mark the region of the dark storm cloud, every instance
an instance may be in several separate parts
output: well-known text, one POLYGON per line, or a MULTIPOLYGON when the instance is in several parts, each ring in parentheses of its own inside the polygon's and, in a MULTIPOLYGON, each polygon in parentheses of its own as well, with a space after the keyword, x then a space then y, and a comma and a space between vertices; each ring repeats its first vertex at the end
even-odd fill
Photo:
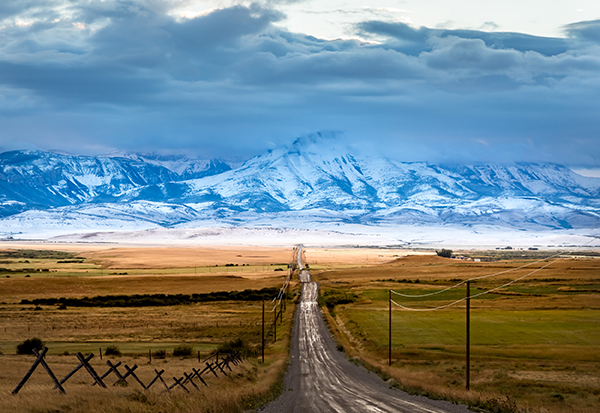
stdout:
POLYGON ((600 166, 600 147, 597 136, 600 101, 600 63, 598 22, 583 22, 565 26, 568 38, 545 38, 515 33, 492 33, 479 31, 414 28, 402 23, 370 21, 357 25, 357 34, 379 41, 367 43, 356 40, 324 40, 278 28, 273 24, 286 18, 269 3, 223 8, 195 18, 177 20, 168 14, 171 2, 122 1, 98 2, 12 2, 0 7, 0 84, 0 147, 35 146, 89 153, 113 149, 130 150, 185 150, 207 155, 245 156, 262 151, 270 145, 321 129, 346 130, 347 139, 365 140, 404 160, 485 161, 541 160, 589 166, 600 166), (18 16, 27 24, 13 23, 18 16))

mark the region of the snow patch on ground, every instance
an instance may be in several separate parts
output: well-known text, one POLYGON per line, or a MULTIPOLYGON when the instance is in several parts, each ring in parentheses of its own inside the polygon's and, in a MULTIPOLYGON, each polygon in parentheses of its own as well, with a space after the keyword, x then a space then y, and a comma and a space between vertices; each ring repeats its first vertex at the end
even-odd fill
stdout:
POLYGON ((316 228, 307 227, 259 226, 225 226, 217 221, 207 221, 203 227, 162 228, 133 228, 122 225, 117 229, 108 227, 83 229, 72 233, 68 233, 69 228, 56 228, 52 231, 23 234, 13 234, 12 240, 38 239, 46 242, 67 243, 105 243, 145 245, 202 246, 218 245, 263 246, 292 246, 300 243, 311 247, 358 246, 413 248, 491 249, 508 247, 525 249, 535 247, 540 249, 567 248, 571 249, 600 249, 600 231, 551 231, 545 232, 517 231, 491 227, 464 228, 450 226, 446 227, 416 226, 375 227, 356 224, 344 224, 334 223, 316 228))

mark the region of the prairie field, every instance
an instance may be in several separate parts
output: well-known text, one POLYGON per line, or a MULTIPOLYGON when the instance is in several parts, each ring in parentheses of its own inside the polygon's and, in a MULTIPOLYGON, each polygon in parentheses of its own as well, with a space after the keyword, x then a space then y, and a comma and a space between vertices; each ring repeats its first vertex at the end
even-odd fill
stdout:
MULTIPOLYGON (((215 248, 119 247, 111 245, 3 245, 0 255, 0 357, 4 367, 0 372, 0 411, 49 413, 66 411, 135 412, 248 411, 279 394, 287 358, 294 302, 299 286, 294 280, 289 303, 275 341, 269 336, 264 365, 257 356, 261 334, 262 301, 222 300, 171 305, 125 306, 70 306, 34 304, 39 299, 92 299, 99 296, 186 295, 280 288, 288 272, 288 263, 295 261, 291 248, 215 248), (165 369, 168 381, 193 367, 226 343, 240 338, 253 353, 226 378, 211 378, 207 388, 162 393, 159 387, 147 392, 135 383, 106 390, 90 386, 90 376, 80 371, 65 384, 66 395, 59 394, 41 365, 16 397, 9 395, 34 360, 34 355, 15 355, 17 344, 33 336, 44 340, 49 349, 47 360, 59 378, 77 365, 76 352, 96 354, 90 363, 99 371, 106 371, 106 356, 100 361, 99 350, 116 345, 122 354, 108 359, 138 366, 138 376, 146 383, 152 379, 155 369, 165 369), (194 349, 190 357, 175 357, 172 350, 185 345, 194 349), (149 354, 165 353, 165 358, 149 358, 149 354)), ((305 248, 305 260, 321 289, 322 310, 341 348, 355 361, 379 372, 392 385, 408 391, 465 403, 484 410, 502 412, 598 412, 600 402, 600 259, 584 255, 577 258, 562 258, 543 268, 549 261, 537 261, 556 252, 483 251, 462 253, 480 262, 437 257, 434 251, 360 248, 305 248), (471 283, 471 295, 484 294, 471 300, 471 391, 465 390, 465 301, 437 311, 406 311, 394 305, 392 315, 392 366, 388 366, 389 289, 405 295, 422 295, 445 289, 468 278, 499 274, 471 283), (525 275, 523 280, 491 292, 486 292, 525 275)), ((465 285, 428 297, 407 298, 394 294, 394 302, 415 309, 440 307, 465 297, 465 285)), ((267 327, 272 326, 271 308, 267 305, 267 327)))
POLYGON ((492 411, 549 412, 596 412, 600 410, 600 260, 592 257, 561 258, 544 268, 549 261, 538 262, 547 252, 538 251, 520 259, 513 251, 508 259, 497 251, 489 252, 490 262, 449 259, 431 255, 400 257, 384 264, 360 268, 312 272, 314 278, 320 281, 323 307, 336 338, 347 354, 379 372, 395 385, 411 392, 449 399, 492 411), (423 296, 447 288, 469 278, 494 274, 499 275, 471 282, 471 296, 482 294, 470 300, 470 391, 466 391, 466 301, 434 311, 412 311, 441 307, 466 297, 465 284, 436 295, 423 296), (422 296, 410 298, 393 293, 392 300, 411 311, 392 304, 392 365, 388 366, 390 289, 401 294, 422 296), (521 281, 487 292, 522 277, 521 281))
MULTIPOLYGON (((100 296, 120 296, 125 302, 135 295, 186 295, 249 290, 279 289, 287 275, 292 249, 148 248, 109 248, 105 246, 70 245, 59 251, 56 245, 48 246, 3 245, 0 255, 0 354, 3 367, 0 372, 0 412, 122 411, 143 412, 241 411, 249 409, 276 395, 287 357, 293 308, 291 299, 277 329, 277 342, 273 343, 273 333, 268 338, 264 365, 259 361, 262 321, 262 301, 218 301, 139 307, 125 306, 71 306, 32 304, 37 299, 85 299, 100 296), (59 394, 47 372, 40 365, 16 397, 10 394, 35 360, 34 355, 16 355, 16 346, 33 336, 42 339, 49 349, 46 360, 59 380, 78 364, 75 353, 95 354, 90 363, 99 373, 107 370, 106 356, 101 360, 99 353, 116 346, 123 355, 108 357, 111 361, 138 367, 137 375, 147 385, 155 374, 154 369, 165 370, 165 380, 170 384, 184 373, 205 366, 201 362, 227 343, 241 339, 249 357, 226 377, 206 379, 208 387, 196 390, 188 384, 191 394, 177 388, 167 395, 159 385, 147 392, 133 380, 127 388, 109 386, 108 390, 92 387, 89 375, 83 369, 65 383, 66 395, 59 394), (173 356, 173 351, 180 347, 191 348, 191 354, 185 357, 173 356)), ((268 295, 266 329, 274 324, 268 295)), ((298 289, 294 283, 289 293, 296 294, 298 289)))

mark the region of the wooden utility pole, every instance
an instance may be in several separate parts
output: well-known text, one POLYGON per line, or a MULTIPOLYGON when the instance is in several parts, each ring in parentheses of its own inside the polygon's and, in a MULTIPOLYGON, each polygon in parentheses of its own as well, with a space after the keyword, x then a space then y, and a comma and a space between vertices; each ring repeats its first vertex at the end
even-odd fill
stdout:
POLYGON ((262 362, 264 365, 264 353, 265 339, 264 335, 265 325, 265 302, 264 297, 263 295, 262 304, 262 344, 261 348, 262 358, 262 362))
POLYGON ((277 336, 277 316, 278 318, 277 309, 277 302, 275 302, 274 319, 274 342, 276 342, 277 336))
POLYGON ((391 294, 391 290, 389 290, 389 344, 389 363, 388 363, 391 367, 392 361, 392 305, 391 294))
POLYGON ((470 281, 467 281, 466 286, 466 389, 470 391, 470 281))

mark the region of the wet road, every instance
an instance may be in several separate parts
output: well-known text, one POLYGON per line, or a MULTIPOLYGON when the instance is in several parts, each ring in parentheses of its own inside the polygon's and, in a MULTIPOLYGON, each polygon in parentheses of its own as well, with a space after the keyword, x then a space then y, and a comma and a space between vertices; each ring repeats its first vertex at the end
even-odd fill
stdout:
POLYGON ((318 293, 318 283, 312 281, 309 273, 301 264, 302 246, 298 252, 298 263, 301 270, 299 277, 302 283, 301 302, 295 316, 294 328, 292 333, 291 362, 285 377, 285 388, 282 396, 265 407, 262 412, 272 413, 291 412, 297 413, 322 412, 365 412, 464 413, 469 412, 466 407, 445 402, 431 400, 417 396, 411 396, 399 390, 392 389, 378 376, 350 362, 343 353, 339 351, 324 322, 317 303, 318 293))

